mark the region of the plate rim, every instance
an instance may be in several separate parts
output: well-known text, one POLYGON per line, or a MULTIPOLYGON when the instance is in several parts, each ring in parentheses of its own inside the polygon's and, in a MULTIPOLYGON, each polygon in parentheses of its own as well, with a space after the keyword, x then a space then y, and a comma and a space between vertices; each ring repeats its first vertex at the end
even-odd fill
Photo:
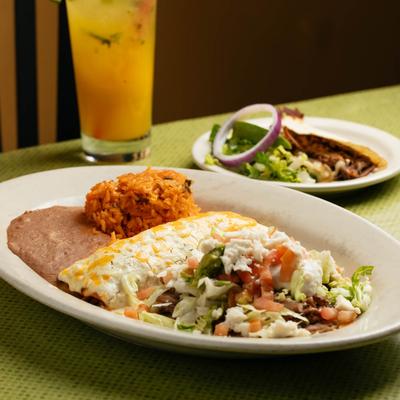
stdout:
MULTIPOLYGON (((293 183, 278 181, 268 181, 252 179, 259 182, 268 183, 302 191, 306 193, 322 194, 337 193, 364 188, 384 182, 400 174, 400 158, 393 169, 387 173, 384 169, 368 176, 351 180, 313 184, 293 183)), ((335 124, 342 127, 351 128, 363 134, 365 130, 368 136, 374 134, 379 134, 387 140, 392 142, 392 145, 397 146, 397 149, 400 153, 400 139, 396 136, 388 132, 375 127, 347 120, 314 116, 306 116, 304 120, 311 125, 315 124, 315 127, 319 129, 318 125, 322 123, 335 124)), ((193 161, 200 169, 204 170, 232 176, 237 176, 246 180, 251 178, 225 169, 222 167, 205 164, 202 160, 203 153, 198 150, 207 145, 210 130, 201 134, 195 141, 192 146, 191 152, 193 161)), ((270 120, 270 118, 257 118, 245 119, 249 122, 257 122, 270 120)), ((334 134, 340 137, 340 134, 334 134)))
MULTIPOLYGON (((173 347, 174 351, 190 352, 195 351, 207 353, 218 351, 219 355, 227 356, 231 355, 242 356, 300 354, 340 350, 348 348, 358 347, 379 341, 395 333, 400 331, 400 319, 373 332, 366 332, 353 337, 336 338, 332 340, 315 340, 311 341, 307 338, 279 339, 270 339, 267 346, 260 339, 244 338, 232 338, 226 339, 213 336, 196 336, 185 333, 125 319, 78 299, 63 292, 41 278, 16 256, 9 251, 6 243, 0 243, 0 254, 5 250, 13 255, 40 283, 39 287, 31 286, 32 282, 21 280, 0 264, 0 277, 22 293, 43 304, 62 313, 73 317, 90 325, 99 326, 107 331, 112 326, 113 330, 117 329, 121 335, 126 337, 127 333, 136 340, 150 340, 150 345, 158 347, 165 346, 173 347), (46 285, 47 291, 39 292, 46 285)), ((270 186, 283 193, 289 190, 294 197, 307 198, 312 202, 325 203, 325 206, 333 207, 378 231, 400 249, 400 242, 381 228, 373 224, 369 221, 337 205, 316 197, 265 182, 270 186)), ((78 172, 83 169, 97 169, 110 170, 110 166, 83 166, 79 167, 65 168, 39 172, 22 176, 0 183, 0 193, 8 186, 30 178, 56 174, 62 171, 66 172, 73 171, 78 172)), ((117 173, 123 173, 128 169, 138 171, 145 169, 145 166, 111 166, 112 170, 117 173)), ((183 173, 202 174, 209 174, 209 172, 196 170, 168 167, 152 167, 163 169, 173 169, 183 173)), ((256 181, 248 180, 248 185, 255 185, 256 181)))

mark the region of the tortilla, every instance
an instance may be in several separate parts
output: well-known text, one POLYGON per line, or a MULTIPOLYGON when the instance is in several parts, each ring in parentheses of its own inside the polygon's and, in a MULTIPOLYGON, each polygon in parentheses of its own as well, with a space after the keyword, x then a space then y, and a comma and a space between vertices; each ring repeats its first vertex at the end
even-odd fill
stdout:
POLYGON ((339 139, 335 135, 322 131, 313 128, 304 123, 302 119, 298 118, 289 118, 284 118, 283 135, 292 145, 292 151, 305 153, 310 159, 317 160, 327 166, 330 170, 334 172, 334 180, 345 180, 359 178, 386 167, 387 161, 374 151, 367 147, 339 139))

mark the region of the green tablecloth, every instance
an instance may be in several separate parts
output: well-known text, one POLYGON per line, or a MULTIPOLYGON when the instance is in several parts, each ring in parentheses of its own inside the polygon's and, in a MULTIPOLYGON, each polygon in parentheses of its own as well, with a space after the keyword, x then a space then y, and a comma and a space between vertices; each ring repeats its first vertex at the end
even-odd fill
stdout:
MULTIPOLYGON (((0 285, 0 399, 127 399, 254 399, 258 398, 279 399, 400 399, 400 343, 398 335, 378 344, 358 349, 326 354, 257 360, 225 360, 198 358, 162 352, 125 343, 98 332, 71 318, 58 313, 28 298, 1 280, 0 285)), ((295 103, 305 114, 352 120, 380 128, 400 137, 400 86, 391 87, 295 103)), ((194 168, 190 150, 195 139, 215 122, 221 121, 226 117, 221 115, 157 125, 153 131, 153 151, 151 159, 143 164, 194 168)), ((330 200, 370 220, 400 239, 400 178, 395 178, 388 182, 330 200)), ((0 154, 0 181, 37 171, 85 164, 79 156, 79 141, 71 141, 0 154)))

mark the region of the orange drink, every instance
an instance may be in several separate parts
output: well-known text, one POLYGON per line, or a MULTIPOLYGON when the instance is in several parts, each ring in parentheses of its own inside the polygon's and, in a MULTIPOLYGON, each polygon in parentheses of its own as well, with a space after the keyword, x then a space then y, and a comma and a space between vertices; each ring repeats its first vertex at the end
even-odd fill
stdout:
POLYGON ((66 0, 79 108, 83 151, 90 160, 128 161, 145 157, 149 153, 151 122, 154 60, 156 0, 66 0))

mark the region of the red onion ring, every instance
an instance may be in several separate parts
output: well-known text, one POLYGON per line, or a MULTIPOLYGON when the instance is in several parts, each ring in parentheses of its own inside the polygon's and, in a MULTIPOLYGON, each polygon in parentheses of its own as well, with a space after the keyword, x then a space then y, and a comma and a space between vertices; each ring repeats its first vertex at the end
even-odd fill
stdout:
POLYGON ((281 128, 281 117, 277 109, 273 106, 269 104, 254 104, 241 109, 234 114, 222 125, 215 138, 213 144, 213 154, 223 165, 235 167, 245 162, 252 161, 257 153, 265 150, 274 143, 280 132, 281 128), (222 153, 223 146, 225 143, 229 132, 232 128, 235 121, 247 115, 266 111, 272 113, 272 124, 264 137, 254 146, 250 149, 242 153, 233 155, 226 155, 222 153))

